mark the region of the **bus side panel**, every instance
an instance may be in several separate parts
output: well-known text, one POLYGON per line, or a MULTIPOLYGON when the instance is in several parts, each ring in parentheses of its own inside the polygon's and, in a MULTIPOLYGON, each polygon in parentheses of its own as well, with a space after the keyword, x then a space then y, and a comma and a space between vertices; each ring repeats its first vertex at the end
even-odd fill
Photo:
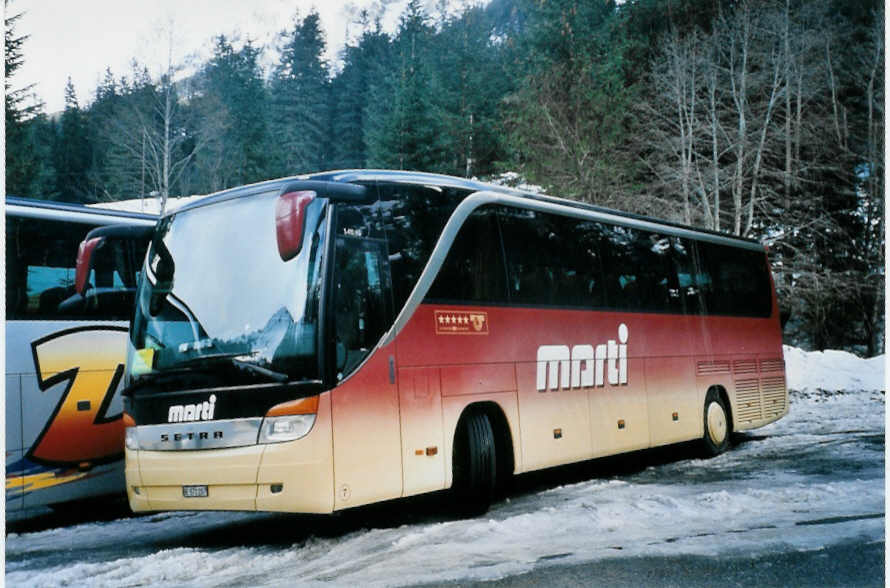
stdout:
POLYGON ((404 496, 445 488, 445 457, 447 452, 444 443, 442 412, 441 377, 439 368, 400 368, 398 380, 400 399, 404 496))
POLYGON ((22 499, 23 483, 21 476, 10 476, 10 471, 21 461, 22 455, 21 398, 20 382, 21 376, 17 374, 7 374, 5 380, 5 400, 6 404, 5 413, 6 470, 7 474, 6 497, 6 509, 10 511, 22 508, 23 503, 22 499))
POLYGON ((523 362, 516 365, 519 393, 520 423, 524 469, 530 470, 587 459, 592 453, 590 410, 587 388, 538 390, 536 384, 538 362, 523 362))
POLYGON ((701 339, 708 344, 700 344, 695 351, 697 363, 696 367, 700 389, 705 391, 712 386, 722 386, 728 395, 734 430, 738 431, 756 428, 778 419, 787 414, 789 407, 780 327, 776 310, 771 318, 707 317, 701 319, 707 334, 701 339))
POLYGON ((646 358, 646 374, 651 446, 655 446, 690 440, 701 436, 703 424, 703 400, 696 386, 692 358, 687 356, 646 358))
POLYGON ((398 388, 395 384, 395 344, 390 344, 375 351, 358 370, 345 381, 331 391, 334 459, 335 510, 395 498, 402 495, 402 460, 398 388))
POLYGON ((707 334, 696 339, 696 345, 693 352, 699 360, 714 356, 739 355, 768 355, 781 358, 783 356, 781 331, 777 319, 767 318, 719 317, 721 316, 701 318, 707 334))
POLYGON ((589 390, 591 427, 593 446, 593 457, 601 457, 617 453, 648 448, 650 441, 650 426, 647 408, 647 385, 644 358, 630 357, 628 361, 628 382, 617 391, 610 387, 594 387, 589 390))
POLYGON ((20 440, 21 455, 17 461, 7 461, 7 486, 20 489, 23 507, 34 507, 123 491, 123 428, 121 420, 121 401, 115 375, 125 358, 126 330, 124 326, 80 322, 46 321, 7 321, 7 369, 9 374, 18 374, 21 401, 20 440))

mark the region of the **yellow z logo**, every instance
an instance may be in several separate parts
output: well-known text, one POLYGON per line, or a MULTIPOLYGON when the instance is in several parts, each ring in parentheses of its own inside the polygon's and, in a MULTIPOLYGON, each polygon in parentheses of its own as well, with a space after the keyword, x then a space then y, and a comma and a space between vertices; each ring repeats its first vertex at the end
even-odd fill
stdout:
POLYGON ((127 328, 103 326, 72 329, 55 333, 32 343, 32 351, 40 389, 44 392, 60 382, 67 381, 67 386, 53 413, 27 456, 30 460, 48 465, 76 465, 84 462, 101 463, 120 459, 123 453, 124 431, 121 413, 109 416, 107 412, 122 376, 127 340, 127 328))

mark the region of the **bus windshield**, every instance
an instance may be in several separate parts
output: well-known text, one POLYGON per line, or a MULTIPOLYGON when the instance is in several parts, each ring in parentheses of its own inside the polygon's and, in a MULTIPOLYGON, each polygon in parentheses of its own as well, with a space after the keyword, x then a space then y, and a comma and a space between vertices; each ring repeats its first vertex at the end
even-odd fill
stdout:
POLYGON ((236 371, 245 379, 259 382, 319 379, 321 374, 318 357, 318 322, 322 280, 321 268, 325 239, 326 199, 316 199, 306 208, 302 250, 294 257, 283 262, 276 243, 275 211, 277 191, 238 198, 183 211, 160 222, 151 244, 138 294, 127 364, 129 383, 167 371, 222 366, 236 371))

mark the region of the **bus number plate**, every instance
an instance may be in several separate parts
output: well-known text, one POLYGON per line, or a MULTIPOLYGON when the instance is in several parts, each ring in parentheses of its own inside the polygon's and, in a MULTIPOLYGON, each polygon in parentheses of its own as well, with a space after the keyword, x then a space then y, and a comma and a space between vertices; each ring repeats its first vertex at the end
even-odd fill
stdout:
POLYGON ((183 486, 182 489, 183 497, 187 498, 204 497, 208 497, 208 485, 189 485, 187 486, 183 486))

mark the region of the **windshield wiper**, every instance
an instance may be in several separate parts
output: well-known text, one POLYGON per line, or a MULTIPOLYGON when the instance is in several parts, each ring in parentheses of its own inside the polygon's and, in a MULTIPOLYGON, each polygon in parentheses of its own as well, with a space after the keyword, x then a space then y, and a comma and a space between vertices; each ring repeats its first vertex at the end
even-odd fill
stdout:
POLYGON ((238 369, 254 374, 263 376, 276 382, 283 383, 289 381, 289 375, 262 367, 241 358, 248 354, 241 352, 234 352, 232 353, 223 353, 200 355, 174 364, 171 368, 174 369, 192 367, 204 363, 218 363, 227 362, 238 369))
POLYGON ((289 378, 286 374, 269 369, 249 362, 232 357, 230 360, 232 364, 240 369, 256 374, 265 376, 280 383, 287 382, 289 378))

